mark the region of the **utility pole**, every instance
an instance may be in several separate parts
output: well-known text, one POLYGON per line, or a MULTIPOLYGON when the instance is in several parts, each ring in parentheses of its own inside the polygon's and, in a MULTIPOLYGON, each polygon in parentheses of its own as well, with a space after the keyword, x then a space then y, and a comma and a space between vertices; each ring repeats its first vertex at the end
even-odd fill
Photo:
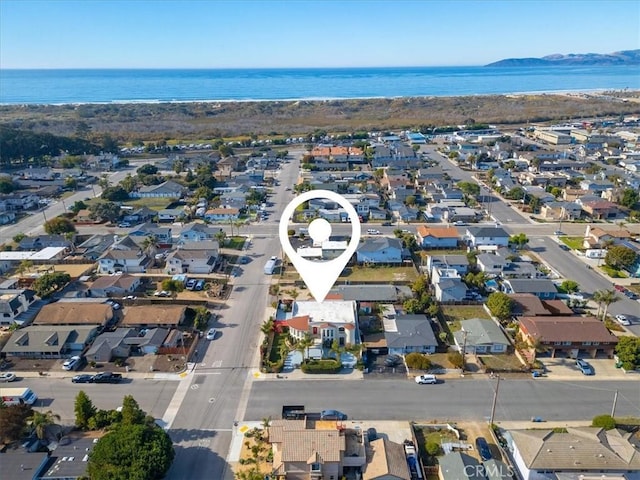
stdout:
POLYGON ((615 415, 615 412, 617 403, 618 395, 618 390, 616 390, 614 394, 614 398, 612 408, 611 415, 612 419, 615 415))
MULTIPOLYGON (((496 387, 494 392, 494 396, 492 406, 490 420, 490 427, 493 425, 494 421, 495 412, 497 401, 499 390, 500 381, 500 377, 498 374, 497 378, 497 382, 496 387)), ((617 390, 616 393, 617 395, 617 390)))

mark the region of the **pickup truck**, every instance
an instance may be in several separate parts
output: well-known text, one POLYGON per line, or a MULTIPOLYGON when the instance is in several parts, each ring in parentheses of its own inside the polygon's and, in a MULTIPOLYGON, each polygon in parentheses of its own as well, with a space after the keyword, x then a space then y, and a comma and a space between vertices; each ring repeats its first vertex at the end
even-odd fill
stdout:
POLYGON ((106 372, 102 372, 94 375, 92 382, 95 383, 118 383, 122 380, 122 375, 118 373, 106 372))

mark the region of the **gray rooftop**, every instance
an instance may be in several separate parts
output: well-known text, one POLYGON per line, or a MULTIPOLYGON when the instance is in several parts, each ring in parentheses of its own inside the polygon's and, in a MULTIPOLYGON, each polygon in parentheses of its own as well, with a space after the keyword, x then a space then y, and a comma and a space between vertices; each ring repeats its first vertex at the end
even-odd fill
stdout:
POLYGON ((408 347, 437 346, 438 342, 433 331, 431 323, 425 315, 418 314, 414 315, 398 315, 395 320, 397 332, 385 332, 385 336, 388 346, 397 348, 408 347))

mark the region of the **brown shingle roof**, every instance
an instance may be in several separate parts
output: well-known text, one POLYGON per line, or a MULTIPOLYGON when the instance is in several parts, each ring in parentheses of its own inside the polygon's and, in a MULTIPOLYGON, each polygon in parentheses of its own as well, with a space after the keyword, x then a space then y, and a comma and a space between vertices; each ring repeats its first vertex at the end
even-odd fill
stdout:
POLYGON ((580 317, 551 316, 547 317, 520 317, 520 327, 532 337, 547 342, 587 342, 618 343, 617 337, 609 332, 602 322, 593 317, 580 317))
POLYGON ((186 310, 186 306, 162 306, 147 305, 143 306, 136 306, 126 307, 124 317, 121 322, 123 326, 148 325, 152 324, 163 325, 178 325, 182 322, 186 310))
POLYGON ((543 316, 550 315, 550 313, 545 307, 539 297, 529 293, 525 293, 521 294, 511 294, 507 295, 514 301, 514 311, 516 314, 520 314, 528 316, 543 316))
POLYGON ((403 445, 381 438, 371 442, 370 444, 372 451, 371 461, 367 464, 365 472, 363 474, 363 480, 371 480, 379 478, 389 478, 386 476, 392 476, 397 479, 410 480, 411 476, 409 472, 403 445))
POLYGON ((103 325, 109 321, 113 316, 113 311, 111 306, 107 304, 97 303, 59 302, 44 305, 33 322, 34 325, 103 325))
POLYGON ((110 287, 118 287, 127 290, 137 281, 140 281, 137 277, 130 275, 122 274, 124 275, 109 275, 101 276, 94 281, 91 287, 97 289, 102 289, 110 287))

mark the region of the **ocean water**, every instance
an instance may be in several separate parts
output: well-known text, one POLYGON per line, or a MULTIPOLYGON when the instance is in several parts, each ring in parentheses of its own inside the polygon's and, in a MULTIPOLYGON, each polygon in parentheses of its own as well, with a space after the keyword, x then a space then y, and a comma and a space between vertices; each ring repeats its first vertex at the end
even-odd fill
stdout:
POLYGON ((280 69, 140 69, 0 70, 0 104, 57 104, 80 103, 222 101, 328 99, 427 96, 453 96, 539 92, 640 89, 640 69, 636 66, 479 67, 444 67, 280 69))

